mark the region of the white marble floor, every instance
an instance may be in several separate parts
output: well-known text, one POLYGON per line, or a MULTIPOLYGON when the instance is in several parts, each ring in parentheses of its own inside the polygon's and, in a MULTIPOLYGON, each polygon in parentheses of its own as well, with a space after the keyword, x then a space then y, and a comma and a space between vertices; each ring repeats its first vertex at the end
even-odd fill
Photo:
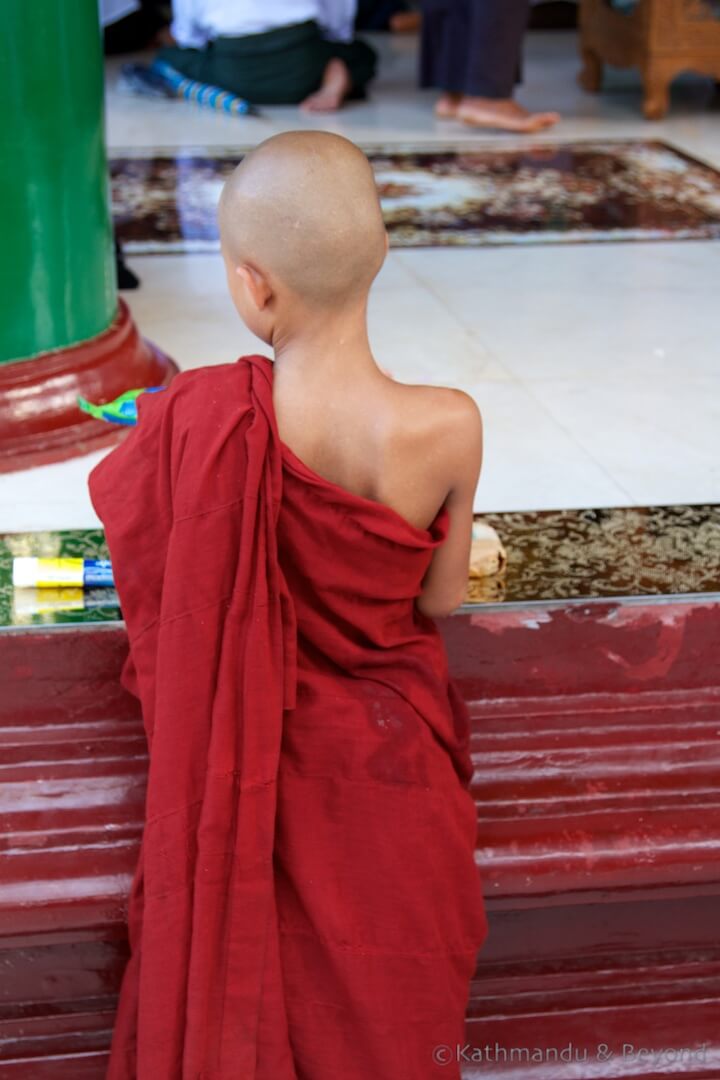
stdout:
MULTIPOLYGON (((676 242, 392 251, 371 298, 371 334, 378 359, 400 379, 457 385, 475 395, 485 421, 485 459, 476 501, 477 511, 516 510, 720 501, 720 243, 676 242)), ((117 62, 108 65, 108 148, 245 146, 285 129, 316 124, 345 134, 362 144, 449 141, 509 145, 508 136, 477 133, 432 117, 432 95, 414 90, 415 41, 384 39, 382 75, 371 98, 329 119, 307 118, 293 108, 266 109, 261 119, 231 119, 181 103, 148 101, 123 95, 116 88, 117 62)), ((638 79, 633 72, 609 72, 607 91, 598 97, 584 95, 576 86, 577 45, 574 33, 534 33, 528 37, 525 82, 519 97, 526 103, 563 112, 557 138, 661 138, 720 167, 720 121, 707 81, 687 76, 678 84, 669 118, 655 125, 642 120, 638 79)), ((143 333, 175 357, 182 368, 226 361, 261 347, 240 324, 226 297, 219 256, 140 256, 130 261, 142 280, 141 290, 124 294, 143 333)), ((102 454, 0 477, 0 530, 82 527, 97 524, 85 490, 86 475, 102 454)))

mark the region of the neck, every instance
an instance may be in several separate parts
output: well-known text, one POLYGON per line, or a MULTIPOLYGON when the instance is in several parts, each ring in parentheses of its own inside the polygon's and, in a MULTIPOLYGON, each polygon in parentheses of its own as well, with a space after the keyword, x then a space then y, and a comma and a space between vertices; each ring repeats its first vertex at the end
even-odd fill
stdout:
POLYGON ((275 374, 284 378, 287 373, 292 373, 306 381, 346 380, 379 373, 369 344, 367 326, 367 302, 363 301, 359 306, 335 312, 304 312, 295 320, 289 320, 286 326, 277 328, 272 340, 275 358, 275 374))

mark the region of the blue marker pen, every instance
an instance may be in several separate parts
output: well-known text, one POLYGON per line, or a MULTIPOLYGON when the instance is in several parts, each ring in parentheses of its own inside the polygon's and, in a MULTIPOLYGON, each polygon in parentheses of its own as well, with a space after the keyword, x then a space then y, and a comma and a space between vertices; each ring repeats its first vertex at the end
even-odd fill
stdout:
POLYGON ((111 561, 102 559, 25 557, 15 557, 13 561, 13 585, 17 587, 54 588, 67 586, 84 587, 114 587, 111 561))

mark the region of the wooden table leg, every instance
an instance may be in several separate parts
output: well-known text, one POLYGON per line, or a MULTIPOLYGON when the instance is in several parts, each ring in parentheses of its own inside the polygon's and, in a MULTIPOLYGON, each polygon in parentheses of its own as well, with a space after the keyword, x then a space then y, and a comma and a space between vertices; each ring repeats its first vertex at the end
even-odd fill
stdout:
POLYGON ((678 69, 676 65, 664 59, 654 59, 650 57, 646 61, 643 67, 643 76, 644 92, 643 111, 647 120, 660 120, 667 114, 670 102, 670 85, 678 69))
POLYGON ((581 55, 583 66, 578 76, 578 84, 586 91, 592 93, 597 93, 601 90, 603 74, 603 63, 600 57, 595 51, 584 45, 581 45, 581 55))

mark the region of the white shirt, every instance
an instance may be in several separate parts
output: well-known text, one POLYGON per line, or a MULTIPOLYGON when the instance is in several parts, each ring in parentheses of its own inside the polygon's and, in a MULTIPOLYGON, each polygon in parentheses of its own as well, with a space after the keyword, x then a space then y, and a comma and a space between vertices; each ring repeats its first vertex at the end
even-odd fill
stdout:
POLYGON ((139 0, 99 0, 100 16, 101 26, 109 25, 117 21, 138 10, 140 6, 139 0))
POLYGON ((241 36, 258 33, 315 19, 327 39, 349 41, 353 37, 357 0, 173 0, 173 20, 171 28, 173 36, 181 47, 201 48, 218 36, 241 36))

